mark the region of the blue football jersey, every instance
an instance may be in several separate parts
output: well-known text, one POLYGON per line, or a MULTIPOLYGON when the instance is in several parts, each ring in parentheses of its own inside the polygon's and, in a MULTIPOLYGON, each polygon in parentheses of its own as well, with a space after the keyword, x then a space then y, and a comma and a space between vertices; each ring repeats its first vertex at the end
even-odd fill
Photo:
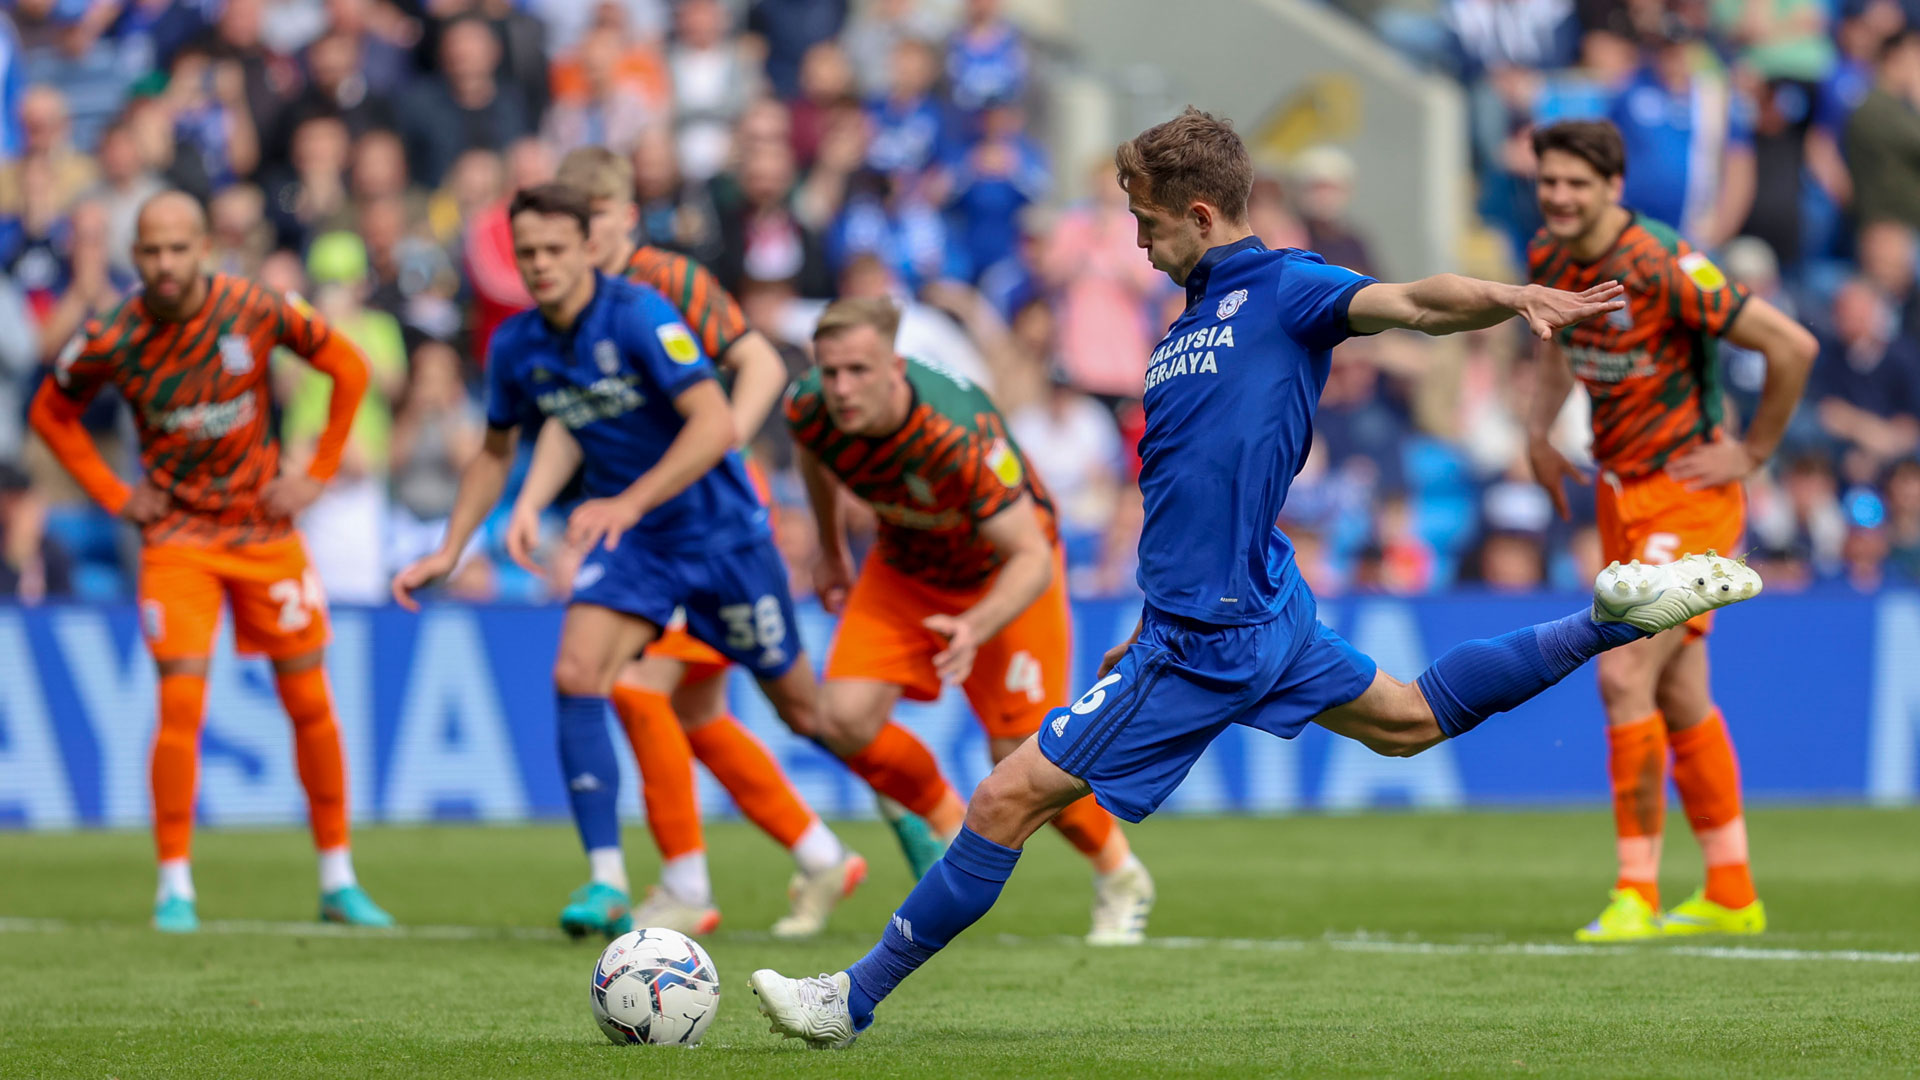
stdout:
MULTIPOLYGON (((510 428, 554 416, 569 428, 584 452, 584 492, 590 497, 615 496, 656 465, 685 423, 673 404, 676 396, 700 380, 714 378, 714 369, 675 308, 657 292, 644 285, 596 274, 596 294, 569 330, 555 329, 536 309, 516 314, 501 324, 489 344, 487 422, 495 428, 510 428)), ((730 449, 718 466, 641 519, 633 534, 650 550, 670 554, 720 550, 768 537, 767 517, 737 452, 730 449)))
POLYGON ((1275 525, 1291 483, 1308 456, 1316 407, 1329 373, 1331 348, 1351 335, 1347 308, 1353 295, 1374 279, 1326 263, 1316 254, 1294 249, 1270 251, 1255 237, 1207 251, 1187 280, 1188 306, 1152 355, 1146 372, 1140 482, 1145 512, 1140 542, 1138 582, 1150 604, 1160 611, 1211 624, 1244 625, 1273 619, 1299 581, 1290 542, 1275 525))

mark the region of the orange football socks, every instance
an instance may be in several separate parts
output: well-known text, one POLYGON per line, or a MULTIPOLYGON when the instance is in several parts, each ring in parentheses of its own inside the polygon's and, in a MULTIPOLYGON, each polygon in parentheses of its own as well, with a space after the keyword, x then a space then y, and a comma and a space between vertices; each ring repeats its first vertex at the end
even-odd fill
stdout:
POLYGON ((621 683, 615 687, 610 700, 627 734, 642 778, 642 793, 648 824, 664 862, 704 850, 704 840, 696 796, 692 751, 667 696, 621 683))
POLYGON ((152 751, 150 770, 154 812, 154 830, 159 859, 164 862, 188 859, 190 853, 197 774, 198 741, 204 714, 206 679, 201 675, 164 675, 159 679, 158 698, 159 719, 152 751))
POLYGON ((723 715, 687 733, 693 754, 728 792, 744 815, 784 848, 792 850, 816 818, 800 798, 764 745, 731 715, 723 715))
POLYGON ((876 791, 924 818, 937 834, 949 838, 957 833, 964 819, 965 806, 941 774, 932 753, 918 738, 896 723, 888 721, 869 745, 844 760, 847 766, 860 776, 876 791))
POLYGON ((1651 907, 1659 909, 1658 879, 1665 808, 1665 770, 1668 746, 1664 716, 1657 712, 1630 724, 1608 728, 1609 760, 1616 826, 1619 872, 1616 888, 1637 890, 1651 907))
POLYGON ((1117 824, 1109 812, 1099 805, 1096 799, 1089 795, 1074 802, 1059 812, 1051 823, 1079 852, 1094 861, 1096 871, 1109 874, 1123 864, 1129 851, 1123 844, 1111 844, 1118 831, 1117 824))
POLYGON ((325 670, 318 666, 304 671, 276 676, 277 690, 294 730, 297 769, 309 802, 310 824, 316 848, 323 853, 347 847, 349 835, 346 774, 340 738, 325 670))
POLYGON ((1756 900, 1750 872, 1747 834, 1741 804, 1738 763, 1720 711, 1716 707, 1701 724, 1669 734, 1673 755, 1673 777, 1690 824, 1701 847, 1707 870, 1705 898, 1728 908, 1741 909, 1756 900))

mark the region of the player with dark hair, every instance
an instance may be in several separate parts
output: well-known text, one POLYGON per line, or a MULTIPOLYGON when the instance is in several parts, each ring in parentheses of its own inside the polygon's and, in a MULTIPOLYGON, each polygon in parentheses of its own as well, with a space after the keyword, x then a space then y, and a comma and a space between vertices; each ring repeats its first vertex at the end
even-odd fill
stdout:
POLYGON ((1439 335, 1493 326, 1519 315, 1539 337, 1625 307, 1614 281, 1578 293, 1439 275, 1408 284, 1383 284, 1298 250, 1268 251, 1245 221, 1253 168, 1245 145, 1225 121, 1192 109, 1120 146, 1115 162, 1149 260, 1187 290, 1188 306, 1147 362, 1141 482, 1144 504, 1138 574, 1147 604, 1134 638, 1109 651, 1094 685, 1000 763, 972 795, 964 829, 892 917, 876 947, 845 971, 800 980, 758 970, 749 981, 777 1032, 822 1048, 850 1046, 894 987, 991 908, 1034 830, 1089 791, 1117 817, 1136 822, 1157 808, 1221 731, 1236 722, 1290 738, 1312 721, 1389 756, 1414 755, 1530 699, 1598 654, 1760 592, 1759 575, 1730 559, 1698 554, 1667 566, 1612 567, 1597 577, 1592 609, 1449 650, 1412 684, 1393 679, 1317 620, 1315 599, 1298 572, 1291 543, 1274 524, 1310 444, 1314 411, 1328 375, 1331 348, 1349 337, 1398 327, 1439 335))
POLYGON ((516 263, 538 308, 509 317, 490 342, 488 429, 482 448, 465 470, 441 548, 399 572, 392 587, 398 602, 416 609, 411 593, 451 573, 469 539, 502 495, 512 464, 516 428, 550 416, 567 425, 585 453, 584 500, 569 517, 568 540, 587 552, 575 576, 554 669, 560 760, 591 875, 561 912, 560 926, 574 936, 622 933, 631 925, 617 809, 618 770, 607 722, 608 696, 622 667, 651 643, 682 608, 692 632, 753 672, 785 721, 802 732, 812 728, 816 684, 796 640, 785 572, 768 530, 767 517, 737 453, 734 416, 699 342, 666 299, 649 287, 598 274, 589 258, 591 203, 585 194, 562 184, 546 184, 518 192, 509 207, 516 263))
MULTIPOLYGON (((1587 482, 1546 437, 1578 377, 1592 400, 1593 452, 1601 470, 1596 500, 1603 559, 1666 565, 1685 551, 1736 549, 1745 530, 1744 478, 1771 457, 1798 403, 1818 346, 1812 335, 1779 310, 1732 281, 1667 225, 1620 205, 1626 161, 1619 131, 1606 121, 1569 121, 1534 132, 1538 197, 1545 224, 1529 248, 1532 281, 1575 292, 1609 282, 1624 284, 1627 306, 1602 318, 1563 328, 1543 346, 1539 385, 1529 423, 1531 465, 1564 518, 1568 514, 1563 481, 1587 482), (1724 417, 1718 337, 1766 357, 1766 386, 1747 432, 1736 439, 1724 417)), ((1606 711, 1619 869, 1609 906, 1575 935, 1585 941, 1625 941, 1665 934, 1762 932, 1766 915, 1752 885, 1735 753, 1710 691, 1705 641, 1713 616, 1707 611, 1680 627, 1606 653, 1595 665, 1606 711), (1669 753, 1673 777, 1706 862, 1706 886, 1662 917, 1658 880, 1669 753)))
MULTIPOLYGON (((648 826, 662 860, 661 880, 637 905, 632 916, 640 925, 662 927, 697 936, 712 932, 721 921, 711 888, 692 765, 696 757, 714 775, 745 815, 792 855, 797 869, 789 885, 790 911, 771 928, 779 938, 807 937, 820 932, 834 906, 865 878, 866 862, 848 849, 800 796, 766 748, 727 710, 727 657, 688 632, 683 617, 668 625, 641 657, 624 665, 610 697, 638 765, 648 826)), ((600 272, 650 286, 675 306, 717 367, 730 373, 735 445, 743 454, 787 384, 786 365, 765 337, 747 327, 741 308, 706 269, 686 256, 632 241, 638 218, 631 166, 604 147, 582 147, 566 155, 556 178, 588 199, 590 257, 600 272)), ((507 530, 507 550, 530 569, 540 533, 540 515, 559 495, 581 465, 582 449, 563 422, 549 418, 542 427, 507 530)), ((747 473, 766 502, 765 481, 748 460, 747 473)))
POLYGON ((195 199, 178 191, 155 195, 140 208, 132 255, 144 287, 103 318, 90 321, 61 354, 30 408, 32 426, 85 490, 104 508, 141 528, 140 610, 142 627, 158 669, 158 721, 150 764, 160 879, 153 920, 159 930, 190 933, 199 926, 189 858, 207 675, 223 599, 232 610, 237 651, 271 658, 278 692, 294 728, 295 753, 320 864, 322 919, 383 927, 393 922, 358 885, 350 858, 346 770, 323 657, 330 634, 325 596, 292 520, 316 499, 337 468, 368 378, 365 360, 299 297, 272 292, 244 279, 209 272, 205 213, 195 199), (269 357, 283 346, 334 379, 327 424, 304 472, 282 474, 270 392, 269 357), (104 462, 80 421, 87 402, 110 384, 132 405, 140 438, 143 478, 131 489, 104 462))

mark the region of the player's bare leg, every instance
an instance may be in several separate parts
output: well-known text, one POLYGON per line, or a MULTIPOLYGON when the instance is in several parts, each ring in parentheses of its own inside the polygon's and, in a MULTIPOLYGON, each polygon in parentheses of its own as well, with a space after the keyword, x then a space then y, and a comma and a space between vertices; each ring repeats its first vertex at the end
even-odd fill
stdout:
POLYGON ((319 917, 325 921, 361 926, 393 926, 394 919, 377 905, 357 881, 350 853, 346 769, 331 692, 324 666, 324 649, 315 649, 303 654, 274 660, 276 689, 293 728, 297 770, 308 798, 310 822, 319 863, 320 893, 319 917))
POLYGON ((150 771, 159 877, 153 919, 154 928, 168 932, 193 932, 199 928, 190 859, 200 731, 203 724, 209 659, 204 656, 158 660, 158 722, 151 754, 150 771))
MULTIPOLYGON (((822 931, 833 909, 865 879, 867 868, 864 858, 845 847, 837 836, 799 796, 767 749, 727 709, 725 668, 702 668, 691 676, 680 675, 670 702, 695 756, 713 774, 750 820, 791 854, 797 867, 788 885, 789 913, 773 925, 774 936, 789 939, 811 937, 822 931)), ((684 672, 688 665, 668 660, 684 672)))
POLYGON ((628 882, 621 847, 618 814, 618 765, 607 723, 608 697, 623 666, 657 636, 658 628, 651 622, 601 606, 576 602, 567 609, 553 671, 560 759, 573 815, 590 864, 590 882, 576 889, 560 917, 560 925, 570 936, 615 935, 630 927, 628 882))
POLYGON ((1747 832, 1742 808, 1737 760, 1722 714, 1711 698, 1706 638, 1689 634, 1673 659, 1661 670, 1655 696, 1668 726, 1667 739, 1673 753, 1673 778, 1690 825, 1703 854, 1705 886, 1668 912, 1659 925, 1662 934, 1733 933, 1750 934, 1765 931, 1765 911, 1755 892, 1750 871, 1747 832))
POLYGON ((670 698, 685 676, 686 665, 676 659, 648 654, 624 664, 610 698, 638 766, 646 819, 662 863, 660 883, 648 889, 631 914, 638 925, 663 927, 698 937, 715 931, 721 916, 714 904, 696 793, 692 751, 670 698))
MULTIPOLYGON (((1133 853, 1124 831, 1112 815, 1089 794, 1064 808, 1050 823, 1088 859, 1093 868, 1095 889, 1088 943, 1096 945, 1132 945, 1144 942, 1146 925, 1156 898, 1154 883, 1146 867, 1133 853)), ((989 750, 996 765, 1012 754, 1026 739, 998 737, 989 739, 989 750)))
POLYGON ((924 877, 894 915, 879 945, 846 971, 793 980, 765 968, 749 977, 760 1011, 770 1019, 773 1033, 801 1039, 818 1048, 846 1048, 871 1021, 874 1005, 912 971, 988 911, 1000 893, 1026 840, 1064 807, 1089 793, 1084 783, 1046 760, 1031 737, 998 765, 973 793, 963 828, 946 856, 924 877))

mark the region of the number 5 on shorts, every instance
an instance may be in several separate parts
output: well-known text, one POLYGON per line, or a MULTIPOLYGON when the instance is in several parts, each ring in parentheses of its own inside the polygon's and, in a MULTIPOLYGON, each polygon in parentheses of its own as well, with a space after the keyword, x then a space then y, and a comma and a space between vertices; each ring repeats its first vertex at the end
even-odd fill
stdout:
POLYGON ((1643 558, 1646 562, 1654 564, 1665 564, 1675 561, 1682 538, 1677 534, 1666 532, 1656 532, 1648 535, 1643 546, 1643 558))

